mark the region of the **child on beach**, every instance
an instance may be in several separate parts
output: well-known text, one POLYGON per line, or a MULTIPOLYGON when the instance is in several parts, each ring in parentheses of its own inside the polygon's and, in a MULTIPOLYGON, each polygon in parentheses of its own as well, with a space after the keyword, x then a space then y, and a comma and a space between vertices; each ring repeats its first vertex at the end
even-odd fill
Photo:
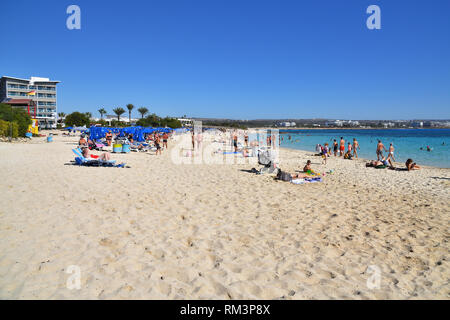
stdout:
POLYGON ((325 143, 324 147, 322 147, 322 164, 326 164, 327 163, 328 151, 329 153, 328 143, 325 143))
POLYGON ((307 162, 303 169, 304 172, 307 172, 312 170, 311 167, 311 161, 309 160, 307 160, 307 162))

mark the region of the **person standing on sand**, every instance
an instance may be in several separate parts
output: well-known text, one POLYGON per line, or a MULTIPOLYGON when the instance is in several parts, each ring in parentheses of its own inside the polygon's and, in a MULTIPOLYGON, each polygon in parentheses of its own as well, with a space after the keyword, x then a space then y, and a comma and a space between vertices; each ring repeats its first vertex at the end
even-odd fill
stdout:
POLYGON ((345 139, 344 141, 343 137, 341 137, 340 142, 340 156, 344 156, 343 155, 345 151, 345 139))
POLYGON ((351 153, 352 151, 352 146, 350 142, 348 144, 348 152, 351 153))
POLYGON ((192 142, 192 149, 195 150, 195 140, 194 131, 192 128, 192 136, 191 134, 192 142))
POLYGON ((162 154, 161 151, 160 141, 160 137, 158 133, 157 135, 156 133, 154 142, 157 149, 156 151, 156 155, 158 155, 158 151, 160 155, 162 154))
POLYGON ((201 149, 203 137, 202 136, 202 131, 199 131, 197 134, 197 149, 201 149))
POLYGON ((105 136, 106 140, 108 146, 111 146, 113 136, 110 130, 109 129, 105 136))
POLYGON ((244 133, 244 138, 245 146, 248 147, 248 133, 246 130, 244 133))
POLYGON ((237 152, 238 144, 237 146, 238 138, 236 131, 235 131, 233 135, 233 142, 234 152, 237 152))
POLYGON ((163 135, 163 146, 166 150, 168 147, 167 143, 168 139, 168 134, 165 132, 163 135))
POLYGON ((358 142, 355 137, 354 139, 353 137, 353 156, 356 158, 358 158, 357 149, 360 149, 360 147, 358 142))
POLYGON ((383 159, 384 158, 383 154, 383 150, 387 152, 387 150, 381 141, 382 140, 378 140, 377 148, 376 152, 377 156, 377 160, 383 159))
POLYGON ((329 144, 327 143, 325 143, 324 147, 322 149, 322 164, 327 164, 327 159, 329 151, 329 146, 328 148, 329 144))
POLYGON ((338 149, 338 144, 336 140, 337 139, 334 139, 333 144, 333 149, 334 155, 336 158, 338 149))

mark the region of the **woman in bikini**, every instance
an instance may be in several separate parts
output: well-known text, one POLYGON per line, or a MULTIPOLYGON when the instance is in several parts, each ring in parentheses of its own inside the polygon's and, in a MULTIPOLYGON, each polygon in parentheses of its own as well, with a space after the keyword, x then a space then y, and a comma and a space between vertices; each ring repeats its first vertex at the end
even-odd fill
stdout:
POLYGON ((343 137, 341 137, 340 144, 340 156, 344 156, 343 155, 345 151, 345 139, 344 141, 343 137))
POLYGON ((419 167, 415 162, 414 163, 412 159, 408 159, 405 164, 408 171, 414 170, 418 170, 420 169, 420 165, 419 167))

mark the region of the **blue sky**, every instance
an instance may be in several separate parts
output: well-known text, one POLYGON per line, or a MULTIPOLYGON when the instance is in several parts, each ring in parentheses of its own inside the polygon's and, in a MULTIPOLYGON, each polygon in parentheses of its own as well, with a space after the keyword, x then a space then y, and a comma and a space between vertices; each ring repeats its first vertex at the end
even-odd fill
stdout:
POLYGON ((33 1, 0 1, 0 27, 2 31, 2 43, 0 47, 0 75, 23 77, 42 76, 61 81, 58 90, 58 112, 89 111, 98 116, 97 111, 102 106, 111 113, 112 108, 132 103, 137 107, 144 106, 160 115, 247 119, 268 118, 406 119, 421 118, 450 119, 450 0, 397 0, 393 1, 361 0, 294 1, 232 0, 84 1, 77 0, 33 1), (381 30, 369 30, 366 26, 366 7, 375 3, 381 7, 381 30), (67 30, 66 25, 66 9, 72 3, 81 7, 81 30, 67 30))

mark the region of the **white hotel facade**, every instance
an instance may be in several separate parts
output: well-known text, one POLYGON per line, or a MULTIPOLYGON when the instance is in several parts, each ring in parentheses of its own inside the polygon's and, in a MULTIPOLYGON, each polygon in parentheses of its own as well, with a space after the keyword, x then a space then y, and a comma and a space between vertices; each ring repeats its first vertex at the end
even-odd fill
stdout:
POLYGON ((0 78, 0 102, 10 99, 31 99, 37 103, 37 118, 40 128, 56 128, 57 120, 57 85, 61 81, 53 81, 48 78, 32 77, 30 79, 26 79, 4 76, 0 78), (35 91, 35 95, 26 95, 31 91, 35 91))

